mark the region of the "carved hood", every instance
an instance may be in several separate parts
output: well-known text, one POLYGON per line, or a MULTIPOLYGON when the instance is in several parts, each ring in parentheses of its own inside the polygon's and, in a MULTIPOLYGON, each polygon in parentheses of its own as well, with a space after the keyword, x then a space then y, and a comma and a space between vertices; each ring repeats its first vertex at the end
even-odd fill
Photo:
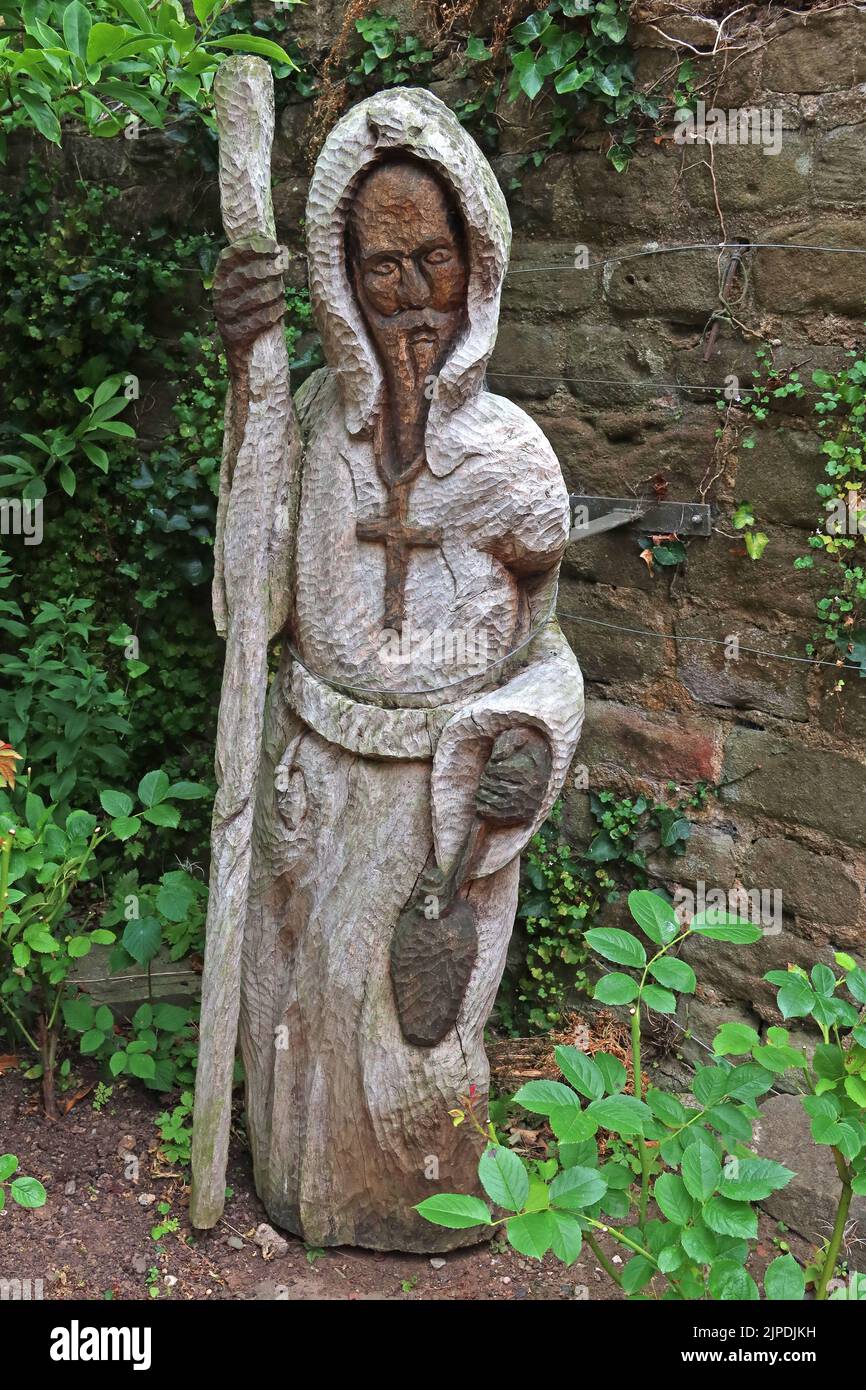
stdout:
POLYGON ((352 435, 368 431, 379 409, 384 378, 352 291, 345 265, 345 225, 355 190, 363 172, 383 157, 402 150, 430 164, 453 191, 464 218, 468 242, 467 329, 443 367, 428 418, 426 446, 428 465, 440 477, 458 465, 464 450, 454 450, 453 416, 472 404, 481 392, 486 366, 496 340, 501 286, 507 266, 511 235, 510 221, 504 197, 489 163, 446 105, 425 89, 401 89, 382 92, 354 106, 331 131, 315 166, 306 211, 311 296, 328 366, 338 372, 347 428, 352 435))

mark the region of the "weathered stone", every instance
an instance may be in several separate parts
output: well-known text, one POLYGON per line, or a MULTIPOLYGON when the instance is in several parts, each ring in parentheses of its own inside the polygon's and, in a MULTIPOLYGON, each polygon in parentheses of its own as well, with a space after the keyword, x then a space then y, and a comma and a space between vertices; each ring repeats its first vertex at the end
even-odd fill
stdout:
POLYGON ((492 389, 504 395, 525 398, 545 398, 553 394, 561 385, 565 370, 566 350, 564 332, 560 327, 548 324, 543 325, 503 318, 488 372, 492 389))
POLYGON ((618 174, 611 164, 595 151, 577 151, 572 160, 573 180, 571 196, 577 206, 591 211, 592 221, 616 226, 620 231, 624 228, 651 231, 664 229, 666 239, 677 206, 685 208, 683 192, 678 186, 681 151, 675 147, 667 148, 659 145, 651 147, 630 165, 627 177, 618 174))
MULTIPOLYGON (((752 449, 740 448, 737 452, 736 487, 738 500, 748 500, 757 517, 776 525, 794 525, 813 529, 822 513, 822 505, 814 490, 824 479, 824 458, 821 452, 822 438, 817 432, 783 428, 774 429, 762 428, 751 433, 756 443, 752 449)), ((808 381, 808 370, 800 374, 808 381)))
MULTIPOLYGON (((792 1095, 771 1095, 760 1105, 761 1117, 754 1131, 755 1148, 761 1156, 777 1161, 793 1171, 795 1175, 787 1185, 769 1196, 761 1204, 767 1212, 818 1245, 827 1240, 833 1228, 839 1196, 839 1178, 829 1146, 816 1144, 810 1134, 810 1120, 798 1098, 792 1095)), ((866 1247, 857 1240, 844 1246, 843 1254, 851 1268, 866 1270, 866 1247)), ((866 1228, 866 1197, 853 1197, 850 1210, 850 1220, 858 1222, 861 1231, 866 1228)))
MULTIPOLYGON (((813 170, 813 155, 811 142, 794 131, 782 130, 780 152, 771 155, 762 144, 715 144, 713 165, 719 201, 727 216, 776 208, 781 209, 809 202, 813 170)), ((697 208, 715 208, 715 195, 707 156, 701 157, 702 145, 698 143, 689 149, 683 180, 689 202, 697 208)))
MULTIPOLYGON (((599 267, 575 268, 575 243, 533 239, 514 242, 502 297, 502 313, 523 315, 541 312, 546 316, 569 314, 601 302, 601 273, 599 267)), ((598 260, 597 254, 590 249, 589 261, 598 260)))
MULTIPOLYGON (((866 298, 866 254, 848 254, 833 252, 764 249, 754 252, 753 270, 755 289, 759 303, 769 312, 801 313, 812 310, 861 316, 866 298)), ((850 247, 866 253, 866 231, 861 220, 821 217, 779 224, 769 229, 760 239, 769 243, 793 242, 811 246, 850 247)))
POLYGON ((643 683, 672 668, 672 649, 664 640, 664 624, 658 613, 656 600, 631 591, 618 591, 604 587, 578 583, 567 575, 562 579, 558 604, 558 618, 572 648, 578 656, 586 679, 601 685, 617 685, 623 681, 643 683), (636 632, 622 631, 636 628, 636 632))
POLYGON ((652 873, 668 884, 694 885, 703 881, 708 888, 722 888, 727 892, 737 876, 741 850, 739 840, 725 830, 709 825, 693 824, 683 853, 678 856, 662 849, 648 859, 648 865, 652 873))
POLYGON ((815 572, 808 570, 793 570, 793 560, 807 551, 804 538, 768 524, 759 516, 759 528, 771 539, 759 561, 749 559, 744 543, 717 536, 711 541, 690 544, 685 584, 689 596, 698 599, 710 595, 716 610, 716 621, 707 634, 725 639, 747 615, 764 619, 772 613, 787 614, 802 621, 795 630, 802 655, 814 628, 814 602, 819 591, 815 572))
POLYGON ((860 204, 866 201, 866 125, 852 125, 829 131, 821 137, 816 147, 813 195, 815 204, 833 206, 841 203, 860 204))
POLYGON ((670 340, 658 324, 650 322, 637 323, 625 330, 611 324, 579 320, 568 332, 568 346, 565 375, 569 392, 582 402, 620 406, 634 405, 646 408, 649 403, 662 401, 672 407, 675 403, 675 394, 659 388, 655 383, 671 381, 671 353, 670 340))
POLYGON ((723 1003, 706 997, 707 991, 703 990, 699 981, 699 994, 683 997, 685 1002, 682 1022, 688 1034, 681 1039, 679 1051, 694 1065, 706 1065, 710 1063, 713 1039, 722 1025, 729 1022, 743 1024, 759 1030, 761 1021, 746 1004, 723 1003))
POLYGON ((816 829, 847 844, 860 847, 866 845, 866 765, 842 754, 786 739, 768 731, 738 728, 731 733, 725 747, 723 799, 734 807, 760 812, 783 823, 791 822, 816 829))
POLYGON ((587 702, 586 726, 581 749, 581 757, 590 769, 590 780, 594 785, 601 782, 604 767, 610 766, 626 769, 636 777, 687 782, 717 780, 721 766, 721 736, 716 726, 687 716, 649 713, 609 701, 595 700, 587 702))
POLYGON ((676 323, 705 324, 717 303, 719 290, 719 257, 716 251, 695 250, 673 255, 656 255, 610 262, 605 268, 604 281, 605 298, 613 308, 638 316, 654 315, 676 323))
POLYGON ((750 885, 781 889, 785 913, 797 912, 828 927, 857 925, 863 903, 863 886, 850 866, 839 859, 814 853, 795 841, 783 837, 761 836, 752 842, 745 855, 744 878, 750 885))
POLYGON ((841 738, 854 737, 861 741, 866 727, 866 679, 851 671, 846 674, 844 688, 838 693, 829 688, 825 688, 822 693, 819 715, 821 725, 836 737, 841 738))
POLYGON ((775 36, 767 46, 763 71, 764 87, 771 92, 817 93, 830 90, 847 88, 866 81, 866 16, 862 11, 847 8, 843 11, 822 15, 805 15, 791 22, 787 30, 775 36))
POLYGON ((729 656, 726 646, 697 640, 707 635, 711 622, 718 622, 718 614, 693 616, 674 625, 677 638, 677 663, 679 678, 694 698, 701 703, 746 711, 754 710, 804 722, 809 714, 807 695, 807 666, 755 655, 759 651, 772 651, 796 657, 802 656, 802 644, 788 631, 777 628, 769 630, 736 620, 726 638, 736 637, 739 643, 736 658, 729 656))

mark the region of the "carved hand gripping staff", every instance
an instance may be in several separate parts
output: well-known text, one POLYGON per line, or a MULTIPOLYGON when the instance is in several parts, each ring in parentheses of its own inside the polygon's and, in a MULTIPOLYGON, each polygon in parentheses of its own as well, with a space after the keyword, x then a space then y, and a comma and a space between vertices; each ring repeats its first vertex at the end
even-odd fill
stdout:
POLYGON ((580 733, 584 705, 580 671, 551 614, 568 525, 568 501, 558 464, 542 434, 523 411, 484 390, 484 371, 494 343, 511 229, 502 194, 481 152, 445 106, 425 90, 388 91, 355 106, 332 131, 315 166, 307 209, 310 288, 327 363, 289 401, 281 325, 280 253, 273 240, 267 170, 273 107, 269 70, 257 59, 227 61, 217 81, 223 211, 230 246, 218 267, 216 307, 231 371, 217 549, 216 612, 228 639, 217 753, 218 781, 193 1152, 192 1221, 212 1226, 222 1209, 235 1027, 240 1033, 256 1187, 272 1220, 314 1243, 422 1250, 449 1249, 477 1236, 423 1223, 412 1208, 433 1190, 470 1190, 478 1158, 471 1135, 451 1124, 446 1111, 473 1083, 482 1099, 489 1079, 481 1036, 500 980, 516 907, 519 855, 559 792, 580 733), (267 644, 279 636, 280 663, 265 700, 267 644))

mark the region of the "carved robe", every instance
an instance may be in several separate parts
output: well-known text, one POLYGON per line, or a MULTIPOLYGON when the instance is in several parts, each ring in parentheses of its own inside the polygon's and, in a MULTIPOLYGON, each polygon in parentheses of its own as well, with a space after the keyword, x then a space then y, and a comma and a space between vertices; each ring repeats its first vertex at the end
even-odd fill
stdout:
POLYGON ((304 445, 293 537, 293 605, 269 698, 255 816, 250 896, 244 943, 240 1028, 256 1185, 271 1218, 316 1245, 344 1244, 426 1251, 466 1244, 478 1234, 431 1227, 411 1207, 437 1190, 473 1191, 480 1144, 468 1126, 454 1127, 447 1112, 473 1084, 483 1105, 489 1077, 482 1036, 502 973, 516 908, 520 852, 559 792, 580 733, 584 701, 579 668, 552 615, 558 569, 568 532, 568 498, 556 459, 539 429, 517 406, 484 390, 484 369, 494 343, 510 230, 505 204, 489 165, 446 107, 428 92, 388 92, 357 105, 333 131, 317 164, 307 210, 311 290, 328 366, 311 376, 295 397, 304 445), (399 150, 430 164, 452 189, 464 218, 469 252, 467 328, 439 375, 427 420, 424 464, 410 486, 407 519, 413 535, 438 538, 406 548, 403 632, 382 635, 387 545, 369 537, 371 523, 389 513, 389 481, 380 464, 383 375, 346 276, 345 225, 354 186, 374 161, 399 150), (388 961, 395 924, 426 872, 451 867, 473 823, 475 789, 496 735, 520 727, 539 730, 549 742, 551 770, 543 805, 531 822, 488 830, 465 892, 477 918, 478 954, 454 1027, 433 1047, 414 1046, 402 1035, 388 961))

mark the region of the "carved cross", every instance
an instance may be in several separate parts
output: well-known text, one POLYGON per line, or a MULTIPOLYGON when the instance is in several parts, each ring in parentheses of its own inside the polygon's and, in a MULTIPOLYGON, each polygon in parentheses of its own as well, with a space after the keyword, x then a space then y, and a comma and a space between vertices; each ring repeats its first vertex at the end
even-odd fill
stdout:
POLYGON ((407 520, 409 494, 412 478, 405 478, 391 485, 388 507, 383 514, 357 522, 356 533, 359 540, 384 543, 385 550, 384 628, 400 633, 405 615, 405 587, 410 553, 413 548, 437 546, 441 541, 441 529, 437 527, 420 527, 410 525, 407 520))

